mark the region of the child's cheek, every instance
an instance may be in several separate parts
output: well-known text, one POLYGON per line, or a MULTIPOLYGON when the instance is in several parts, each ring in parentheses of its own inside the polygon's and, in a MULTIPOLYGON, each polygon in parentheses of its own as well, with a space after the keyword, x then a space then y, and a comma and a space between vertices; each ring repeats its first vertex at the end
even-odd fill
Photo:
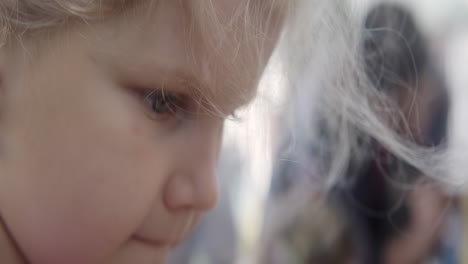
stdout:
POLYGON ((106 94, 106 100, 99 100, 99 95, 89 96, 75 94, 72 101, 62 95, 53 102, 56 112, 45 109, 51 104, 37 105, 34 112, 29 112, 18 130, 15 151, 11 153, 10 174, 11 186, 15 189, 4 198, 11 202, 6 203, 6 221, 26 254, 35 263, 91 263, 114 254, 144 219, 153 201, 158 198, 168 170, 155 145, 157 141, 143 124, 135 121, 136 112, 126 107, 125 100, 120 94, 106 94))

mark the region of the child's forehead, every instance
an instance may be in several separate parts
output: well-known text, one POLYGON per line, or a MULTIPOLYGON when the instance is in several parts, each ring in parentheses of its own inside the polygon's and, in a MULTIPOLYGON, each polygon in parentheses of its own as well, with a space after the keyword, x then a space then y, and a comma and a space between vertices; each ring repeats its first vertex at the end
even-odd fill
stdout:
MULTIPOLYGON (((239 84, 231 85, 228 80, 224 84, 221 76, 212 77, 213 73, 203 73, 203 65, 198 68, 184 60, 176 59, 176 51, 170 52, 175 54, 174 59, 168 64, 169 53, 167 57, 163 55, 159 57, 154 55, 160 53, 156 50, 146 56, 136 56, 132 57, 120 56, 108 53, 97 53, 97 56, 90 56, 91 60, 100 68, 109 73, 118 83, 129 87, 149 89, 162 89, 181 94, 187 94, 204 101, 204 104, 208 104, 221 114, 229 114, 237 108, 250 102, 255 94, 256 88, 254 85, 240 89, 238 86, 243 80, 238 80, 239 84)), ((138 53, 144 54, 144 51, 135 51, 134 56, 138 53)))
MULTIPOLYGON (((125 81, 139 81, 133 85, 148 86, 144 88, 159 88, 163 85, 172 89, 189 89, 203 95, 214 104, 223 112, 229 112, 250 101, 255 93, 255 87, 251 73, 238 77, 240 68, 245 71, 249 67, 241 57, 245 50, 237 50, 234 55, 229 47, 220 45, 215 53, 203 44, 202 36, 196 35, 196 31, 188 32, 190 20, 186 17, 187 13, 180 1, 162 1, 150 11, 145 11, 143 16, 129 17, 104 25, 103 30, 97 30, 98 45, 94 45, 90 55, 91 59, 99 65, 114 73, 125 81), (104 35, 100 35, 104 31, 104 35)), ((222 37, 234 39, 236 32, 232 31, 222 37)), ((225 0, 217 2, 226 9, 234 3, 221 3, 225 0)), ((240 44, 231 43, 236 47, 240 44)), ((251 69, 252 73, 256 69, 251 69)))

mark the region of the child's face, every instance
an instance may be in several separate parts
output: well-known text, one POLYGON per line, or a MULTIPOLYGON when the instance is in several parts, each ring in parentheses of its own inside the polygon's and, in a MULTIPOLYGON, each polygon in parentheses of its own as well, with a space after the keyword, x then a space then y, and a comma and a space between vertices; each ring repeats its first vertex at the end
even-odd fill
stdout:
MULTIPOLYGON (((184 239, 204 212, 214 206, 217 195, 216 177, 214 173, 223 125, 223 118, 210 116, 191 99, 188 84, 195 86, 195 80, 201 76, 210 76, 208 70, 195 66, 189 59, 193 55, 200 61, 209 54, 198 48, 191 55, 192 42, 185 38, 184 12, 178 5, 179 1, 164 1, 147 16, 131 17, 97 26, 70 31, 44 44, 45 51, 30 58, 26 50, 12 52, 1 51, 1 100, 0 209, 6 227, 27 259, 34 263, 159 263, 164 257, 168 250, 184 239), (166 97, 159 91, 164 86, 166 97)), ((200 81, 206 85, 223 83, 216 75, 200 81)), ((249 86, 244 92, 250 94, 254 88, 255 79, 246 79, 244 84, 249 86)), ((228 114, 244 102, 240 101, 221 110, 228 114)), ((222 98, 213 96, 210 101, 223 106, 222 98)), ((224 51, 230 61, 230 51, 224 51)), ((224 89, 222 85, 211 89, 224 89)), ((216 68, 216 61, 210 66, 216 68)), ((204 87, 194 87, 203 91, 204 87)))

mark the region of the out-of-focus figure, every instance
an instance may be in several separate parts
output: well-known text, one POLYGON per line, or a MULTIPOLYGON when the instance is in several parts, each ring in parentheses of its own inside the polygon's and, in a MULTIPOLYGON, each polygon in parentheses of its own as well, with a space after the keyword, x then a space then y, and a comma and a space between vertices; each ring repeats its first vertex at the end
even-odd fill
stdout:
MULTIPOLYGON (((301 181, 306 177, 310 183, 321 176, 317 167, 327 163, 327 148, 316 151, 313 143, 308 151, 288 152, 288 147, 293 143, 291 138, 284 138, 273 177, 269 203, 270 208, 281 208, 281 212, 273 214, 267 213, 266 248, 264 263, 314 263, 331 264, 352 263, 375 264, 410 264, 423 263, 436 258, 441 263, 455 263, 455 252, 446 249, 452 245, 444 240, 448 215, 455 210, 454 198, 444 192, 443 186, 425 175, 396 156, 376 139, 363 132, 359 138, 359 155, 351 156, 342 180, 329 190, 325 190, 318 180, 314 189, 301 189, 301 181), (271 216, 288 215, 288 210, 296 206, 298 200, 304 208, 286 220, 286 225, 272 224, 271 216)), ((380 4, 370 9, 363 22, 362 55, 365 72, 374 87, 386 95, 386 103, 395 107, 386 109, 386 105, 376 106, 378 112, 402 138, 427 148, 445 148, 450 101, 442 72, 433 61, 426 41, 409 12, 398 4, 380 4)), ((321 130, 327 140, 334 140, 332 132, 323 128, 318 117, 317 130, 321 130)), ((305 102, 292 98, 293 102, 305 102)), ((328 142, 318 142, 322 146, 328 142)), ((296 134, 308 134, 301 131, 296 134)), ((434 175, 441 178, 445 175, 434 175)))
MULTIPOLYGON (((419 184, 425 177, 390 154, 379 144, 372 143, 369 160, 358 165, 356 181, 352 185, 347 196, 348 208, 356 213, 356 225, 361 227, 365 248, 363 256, 367 263, 422 263, 434 253, 440 241, 444 219, 449 207, 450 197, 444 195, 443 191, 433 183, 419 184)), ((444 80, 440 71, 432 60, 425 40, 409 12, 401 6, 393 4, 382 4, 372 8, 365 19, 364 54, 367 74, 376 87, 385 91, 389 96, 389 100, 398 105, 401 110, 402 118, 395 118, 395 129, 408 139, 426 147, 442 147, 446 142, 446 133, 449 102, 444 80)), ((398 111, 388 115, 399 115, 398 111)))

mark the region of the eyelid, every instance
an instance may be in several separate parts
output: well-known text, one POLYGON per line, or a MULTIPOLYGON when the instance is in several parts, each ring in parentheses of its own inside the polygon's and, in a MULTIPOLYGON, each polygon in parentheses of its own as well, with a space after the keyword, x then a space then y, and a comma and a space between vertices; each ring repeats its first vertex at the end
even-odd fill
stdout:
MULTIPOLYGON (((216 118, 229 119, 237 121, 242 119, 238 117, 236 109, 229 113, 222 113, 218 111, 210 103, 206 103, 208 99, 201 96, 197 96, 197 94, 190 93, 190 94, 177 91, 177 92, 169 90, 170 89, 147 88, 140 86, 134 86, 133 90, 137 91, 137 92, 144 102, 147 108, 151 108, 150 105, 151 101, 150 97, 158 93, 159 93, 166 97, 171 101, 172 118, 180 120, 193 120, 202 118, 216 118)), ((162 118, 155 113, 150 109, 149 111, 152 119, 163 120, 171 119, 170 115, 162 118)))

